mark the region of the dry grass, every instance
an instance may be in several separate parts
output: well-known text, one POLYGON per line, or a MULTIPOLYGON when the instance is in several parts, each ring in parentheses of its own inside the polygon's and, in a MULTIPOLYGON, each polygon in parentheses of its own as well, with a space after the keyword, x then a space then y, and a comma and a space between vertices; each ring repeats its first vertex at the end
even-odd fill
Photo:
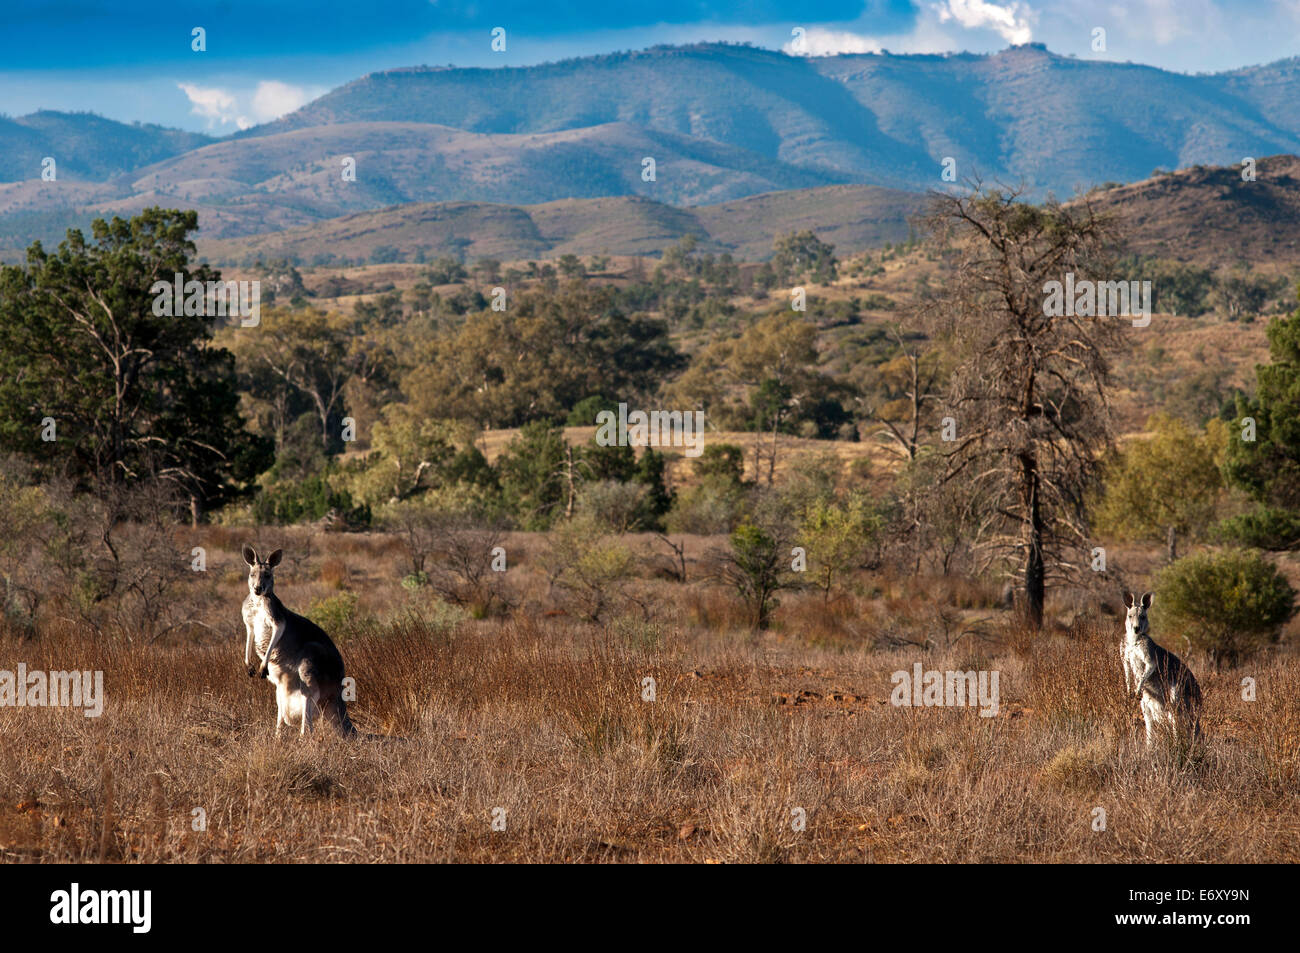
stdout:
POLYGON ((274 737, 271 687, 243 674, 236 540, 213 529, 206 538, 212 571, 196 583, 221 608, 207 620, 221 635, 195 633, 171 644, 92 640, 69 624, 50 620, 35 640, 0 642, 0 669, 101 669, 108 699, 100 719, 65 709, 0 708, 0 857, 10 861, 453 861, 1296 862, 1300 856, 1300 660, 1283 652, 1240 670, 1216 672, 1193 656, 1207 698, 1205 750, 1188 757, 1142 749, 1137 706, 1122 698, 1115 620, 1094 616, 1032 639, 1015 630, 975 582, 862 579, 854 595, 787 594, 772 632, 753 638, 728 594, 701 584, 645 580, 655 594, 648 616, 629 615, 597 628, 551 612, 527 578, 518 587, 529 596, 511 616, 484 620, 438 616, 397 586, 396 558, 384 537, 316 538, 268 533, 264 543, 290 546, 277 590, 294 609, 352 586, 366 615, 336 633, 358 693, 352 711, 362 739, 274 737), (1000 672, 1001 714, 986 719, 970 708, 900 708, 889 704, 892 671, 983 667, 1000 672), (965 625, 953 638, 937 639, 925 594, 940 594, 965 625), (1242 702, 1239 682, 1248 674, 1258 682, 1258 701, 1242 702), (889 640, 905 631, 932 635, 922 646, 889 640), (796 807, 807 813, 806 830, 792 827, 796 807), (1096 807, 1105 810, 1106 830, 1093 830, 1096 807), (206 830, 194 830, 195 808, 206 815, 206 830), (651 677, 655 701, 642 700, 651 677))

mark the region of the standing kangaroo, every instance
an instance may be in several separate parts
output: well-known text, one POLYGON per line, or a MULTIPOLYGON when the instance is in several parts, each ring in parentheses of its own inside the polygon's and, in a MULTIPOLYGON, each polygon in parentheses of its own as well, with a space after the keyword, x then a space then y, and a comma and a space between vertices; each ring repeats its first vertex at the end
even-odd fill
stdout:
POLYGON ((249 676, 267 677, 276 687, 277 717, 275 732, 279 738, 281 726, 299 727, 300 735, 306 735, 318 714, 323 713, 345 737, 356 733, 347 713, 342 694, 344 666, 340 653, 327 634, 313 622, 287 609, 274 593, 273 569, 280 563, 281 550, 276 550, 267 559, 259 559, 252 547, 245 544, 241 553, 249 568, 249 598, 243 603, 242 613, 246 631, 245 665, 249 676), (253 667, 250 656, 255 647, 261 667, 253 667))
POLYGON ((1125 638, 1121 651, 1126 689, 1141 698, 1141 707, 1145 721, 1147 747, 1152 745, 1156 725, 1167 725, 1176 741, 1181 737, 1200 738, 1201 689, 1191 671, 1177 656, 1155 643, 1149 634, 1147 613, 1152 601, 1152 593, 1147 592, 1138 601, 1133 593, 1126 593, 1124 601, 1127 611, 1125 626, 1125 638))

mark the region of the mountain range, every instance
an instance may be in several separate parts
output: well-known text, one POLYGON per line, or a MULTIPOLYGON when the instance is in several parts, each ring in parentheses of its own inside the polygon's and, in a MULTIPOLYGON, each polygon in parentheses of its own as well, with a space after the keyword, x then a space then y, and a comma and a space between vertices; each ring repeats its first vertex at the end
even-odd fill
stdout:
MULTIPOLYGON (((497 243, 540 255, 556 247, 591 247, 584 235, 603 214, 638 223, 624 245, 655 241, 674 209, 723 247, 749 251, 771 239, 727 233, 725 218, 753 222, 760 205, 735 203, 762 195, 808 189, 810 205, 863 202, 864 219, 876 219, 855 241, 896 233, 919 192, 942 186, 946 158, 959 179, 1023 185, 1030 196, 1067 195, 1099 184, 1145 181, 1156 168, 1233 165, 1245 158, 1300 152, 1300 57, 1218 74, 1186 75, 1135 64, 1057 56, 1036 43, 993 54, 793 56, 743 45, 707 44, 595 56, 536 66, 475 69, 422 67, 374 73, 338 88, 276 121, 221 138, 82 115, 44 112, 0 122, 0 258, 13 261, 32 239, 57 240, 66 227, 156 204, 198 209, 204 245, 222 248, 228 240, 330 223, 331 234, 402 218, 409 233, 395 247, 441 247, 440 233, 467 248, 456 217, 503 218, 488 208, 527 208, 497 243), (55 182, 40 179, 45 156, 58 161, 55 182), (342 173, 354 163, 355 182, 342 173)), ((767 198, 766 204, 797 216, 797 202, 767 198)), ((839 229, 853 226, 835 209, 839 229)))

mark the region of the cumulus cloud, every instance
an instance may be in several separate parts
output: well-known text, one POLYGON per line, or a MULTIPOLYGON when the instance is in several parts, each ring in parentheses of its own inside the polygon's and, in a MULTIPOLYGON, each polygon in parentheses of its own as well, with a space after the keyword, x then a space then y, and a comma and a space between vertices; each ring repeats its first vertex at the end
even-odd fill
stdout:
POLYGON ((940 23, 952 21, 968 29, 991 29, 998 33, 1003 39, 1012 44, 1023 44, 1032 41, 1033 32, 1029 22, 1033 13, 1027 5, 1017 2, 1000 5, 982 0, 948 0, 934 6, 940 23))
POLYGON ((203 87, 186 83, 177 84, 191 102, 191 113, 205 119, 210 129, 234 125, 241 130, 256 124, 274 120, 303 106, 321 91, 292 85, 274 80, 263 80, 252 90, 237 91, 219 87, 203 87))
POLYGON ((191 102, 191 113, 205 119, 209 129, 234 123, 243 129, 251 124, 246 118, 238 113, 236 98, 231 92, 217 87, 203 87, 182 82, 178 86, 191 102))
MULTIPOLYGON (((1037 14, 1021 0, 998 3, 987 0, 943 0, 919 7, 915 22, 908 33, 884 36, 855 32, 851 29, 836 29, 812 26, 805 28, 802 37, 792 37, 782 48, 787 54, 813 56, 844 54, 878 53, 885 49, 909 53, 933 53, 968 48, 969 44, 959 36, 961 30, 991 31, 1010 44, 1023 44, 1032 41, 1037 14)), ((1168 0, 1145 0, 1157 4, 1168 0)))
POLYGON ((252 98, 252 110, 255 118, 260 122, 271 121, 298 109, 307 103, 312 97, 305 88, 291 85, 273 80, 259 82, 252 98))

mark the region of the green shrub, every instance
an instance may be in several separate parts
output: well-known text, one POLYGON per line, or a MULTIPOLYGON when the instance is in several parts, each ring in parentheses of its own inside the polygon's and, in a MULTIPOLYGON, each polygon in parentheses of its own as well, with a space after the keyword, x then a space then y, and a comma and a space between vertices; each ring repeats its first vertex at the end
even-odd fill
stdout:
POLYGON ((358 619, 358 606, 359 598, 355 593, 344 591, 326 598, 314 601, 307 614, 309 618, 327 632, 332 634, 352 628, 358 619))
POLYGON ((694 468, 697 475, 706 480, 714 477, 738 484, 743 479, 744 461, 744 452, 740 446, 728 443, 708 444, 694 463, 694 468))
POLYGON ((598 622, 611 610, 622 608, 627 596, 627 585, 633 574, 635 560, 631 550, 616 537, 606 533, 590 514, 580 514, 575 519, 561 523, 549 534, 546 550, 542 557, 551 587, 576 614, 589 621, 598 622))
POLYGON ((884 525, 884 516, 865 492, 849 493, 843 501, 824 498, 816 499, 806 510, 799 534, 799 540, 807 550, 810 574, 827 599, 832 587, 838 579, 870 561, 884 525))
POLYGON ((1295 592, 1276 567, 1255 550, 1233 549, 1217 553, 1201 553, 1181 559, 1165 568, 1157 579, 1154 615, 1160 629, 1184 634, 1193 646, 1208 651, 1217 665, 1224 661, 1232 662, 1264 645, 1276 641, 1284 624, 1295 614, 1295 592))
POLYGON ((648 489, 643 485, 632 483, 624 483, 613 480, 602 480, 584 485, 578 496, 578 512, 590 514, 595 521, 607 530, 616 533, 623 533, 643 528, 642 521, 648 489))
POLYGON ((730 536, 730 549, 724 556, 720 576, 737 591, 748 609, 753 629, 767 629, 772 610, 779 604, 775 594, 787 585, 787 575, 783 568, 787 550, 774 534, 748 521, 736 529, 730 536))
POLYGON ((369 525, 371 517, 369 505, 354 506, 351 495, 345 490, 334 490, 323 475, 314 475, 299 481, 281 483, 264 489, 253 502, 253 515, 259 523, 283 525, 320 520, 333 510, 350 525, 363 526, 369 525))

